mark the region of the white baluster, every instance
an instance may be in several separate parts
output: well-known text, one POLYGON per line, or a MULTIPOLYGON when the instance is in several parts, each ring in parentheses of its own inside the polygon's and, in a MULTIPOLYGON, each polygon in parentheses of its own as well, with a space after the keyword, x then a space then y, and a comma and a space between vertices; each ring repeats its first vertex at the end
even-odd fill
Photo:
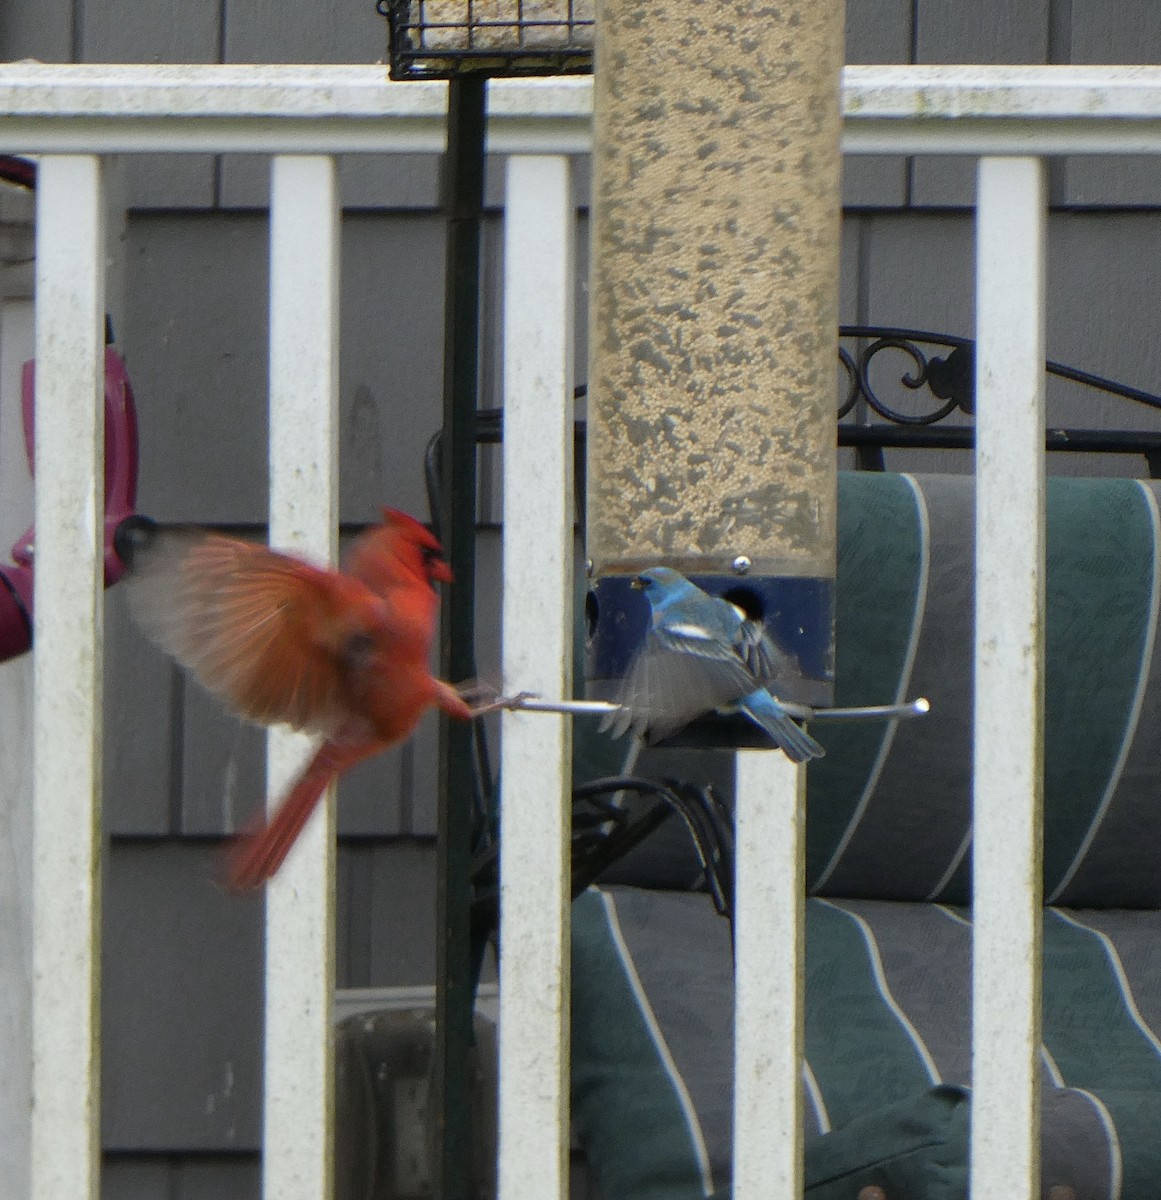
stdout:
MULTIPOLYGON (((572 476, 573 433, 572 376, 574 215, 567 158, 519 156, 509 159, 505 229, 504 346, 503 674, 505 690, 533 690, 551 699, 571 696, 573 523, 572 476)), ((502 1200, 553 1200, 567 1195, 569 942, 568 938, 571 729, 568 716, 506 711, 502 723, 499 1195, 502 1200)))
MULTIPOLYGON (((271 179, 270 379, 270 543, 304 553, 320 561, 334 561, 337 549, 339 210, 333 157, 275 157, 271 179)), ((326 797, 266 891, 266 1023, 264 1144, 264 1195, 267 1200, 319 1200, 332 1194, 333 1182, 333 1046, 335 821, 333 795, 326 797)), ((313 739, 284 730, 273 730, 268 737, 268 786, 270 798, 277 800, 313 751, 313 739)))
POLYGON ((976 319, 977 526, 974 755, 973 940, 973 1083, 971 1191, 974 1200, 1031 1200, 1039 1195, 1039 1077, 1037 1057, 1040 1044, 1045 503, 1045 191, 1043 162, 1033 158, 981 159, 978 173, 976 319))
POLYGON ((99 1027, 101 882, 100 878, 103 505, 104 234, 100 160, 80 155, 44 159, 39 166, 37 188, 36 338, 35 633, 33 727, 33 796, 34 862, 32 1200, 89 1200, 99 1193, 99 1027))
POLYGON ((741 751, 736 755, 735 844, 735 1056, 733 1196, 739 1200, 798 1200, 803 1186, 802 1128, 803 986, 804 954, 804 832, 805 768, 791 762, 779 751, 741 751))

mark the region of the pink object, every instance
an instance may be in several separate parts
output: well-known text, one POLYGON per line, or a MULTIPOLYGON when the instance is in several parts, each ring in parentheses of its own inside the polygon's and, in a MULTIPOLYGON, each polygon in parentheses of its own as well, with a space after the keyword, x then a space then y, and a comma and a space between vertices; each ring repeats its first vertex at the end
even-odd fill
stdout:
POLYGON ((25 652, 31 644, 32 572, 27 567, 0 566, 0 663, 25 652))
MULTIPOLYGON (((108 345, 105 350, 105 484, 104 573, 106 587, 118 581, 126 568, 114 547, 114 536, 120 523, 135 512, 138 466, 137 418, 133 393, 122 357, 108 345)), ((27 651, 32 641, 34 528, 30 528, 12 547, 14 566, 0 565, 0 662, 27 651)), ((35 410, 34 391, 35 363, 24 363, 22 378, 22 401, 25 444, 30 471, 35 472, 35 410)))

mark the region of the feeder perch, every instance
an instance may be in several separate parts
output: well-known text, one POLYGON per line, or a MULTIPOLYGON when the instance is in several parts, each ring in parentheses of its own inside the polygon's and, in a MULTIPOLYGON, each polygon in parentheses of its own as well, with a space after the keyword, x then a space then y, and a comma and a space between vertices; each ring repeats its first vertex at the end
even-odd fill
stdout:
POLYGON ((379 0, 378 11, 388 19, 390 76, 395 80, 445 79, 474 74, 496 77, 537 76, 592 73, 595 0, 379 0))

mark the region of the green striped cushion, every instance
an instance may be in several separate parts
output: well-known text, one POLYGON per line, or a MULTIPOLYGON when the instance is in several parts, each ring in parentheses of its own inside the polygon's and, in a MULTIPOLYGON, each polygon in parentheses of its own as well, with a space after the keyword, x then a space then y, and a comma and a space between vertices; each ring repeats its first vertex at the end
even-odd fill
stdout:
MULTIPOLYGON (((701 1198, 729 1185, 733 994, 728 930, 704 896, 628 888, 586 892, 573 907, 573 1118, 602 1194, 620 1200, 701 1198)), ((939 1102, 931 1089, 970 1083, 970 927, 961 911, 943 905, 812 899, 807 907, 805 1111, 808 1179, 822 1188, 837 1161, 851 1165, 853 1149, 865 1145, 868 1162, 851 1176, 850 1196, 871 1182, 883 1186, 884 1161, 914 1153, 914 1107, 939 1102), (889 1112, 899 1113, 897 1129, 879 1119, 873 1138, 860 1123, 889 1112)), ((1047 910, 1044 931, 1045 964, 1042 1141, 1043 1185, 1071 1185, 1078 1197, 1154 1200, 1161 1170, 1161 1043, 1161 913, 1047 910)), ((962 1144, 953 1157, 954 1122, 920 1159, 927 1197, 964 1195, 962 1144)))
MULTIPOLYGON (((888 724, 815 724, 812 731, 829 752, 808 769, 807 876, 813 894, 966 903, 969 897, 970 865, 974 491, 972 478, 843 472, 840 476, 836 602, 836 702, 842 705, 883 703, 926 694, 933 711, 922 720, 888 724)), ((1161 664, 1158 659, 1158 484, 1133 480, 1052 478, 1047 489, 1048 545, 1044 883, 1051 902, 1092 907, 1161 907, 1161 838, 1155 837, 1161 793, 1161 664)), ((678 886, 695 878, 696 865, 676 825, 645 847, 611 879, 657 886, 678 886)), ((728 755, 649 751, 637 766, 640 773, 690 778, 729 777, 728 755)))
MULTIPOLYGON (((922 720, 890 726, 819 726, 816 731, 829 756, 810 767, 808 865, 812 891, 819 894, 964 902, 968 899, 972 643, 973 491, 971 478, 846 475, 840 480, 840 532, 836 622, 838 703, 872 703, 924 693, 932 700, 933 712, 922 720)), ((1048 576, 1046 602, 1045 890, 1049 899, 1076 906, 1151 906, 1161 903, 1161 839, 1149 836, 1161 790, 1161 675, 1157 663, 1158 486, 1133 480, 1052 478, 1047 495, 1048 576)))

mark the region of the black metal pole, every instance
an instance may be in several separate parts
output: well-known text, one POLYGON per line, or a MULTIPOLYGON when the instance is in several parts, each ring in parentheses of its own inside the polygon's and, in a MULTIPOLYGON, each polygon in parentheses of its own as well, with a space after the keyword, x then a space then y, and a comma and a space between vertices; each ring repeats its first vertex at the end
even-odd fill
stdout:
MULTIPOLYGON (((447 219, 441 521, 444 548, 455 576, 444 611, 441 635, 441 663, 443 677, 457 682, 474 674, 474 615, 477 379, 478 371, 480 219, 483 204, 485 79, 465 76, 449 82, 448 138, 443 181, 444 206, 447 219)), ((471 1190, 471 1123, 468 1066, 473 1013, 469 874, 473 799, 473 746, 469 725, 444 719, 441 724, 438 822, 437 904, 437 967, 435 1085, 432 1110, 436 1115, 435 1195, 443 1200, 468 1200, 471 1190)))

